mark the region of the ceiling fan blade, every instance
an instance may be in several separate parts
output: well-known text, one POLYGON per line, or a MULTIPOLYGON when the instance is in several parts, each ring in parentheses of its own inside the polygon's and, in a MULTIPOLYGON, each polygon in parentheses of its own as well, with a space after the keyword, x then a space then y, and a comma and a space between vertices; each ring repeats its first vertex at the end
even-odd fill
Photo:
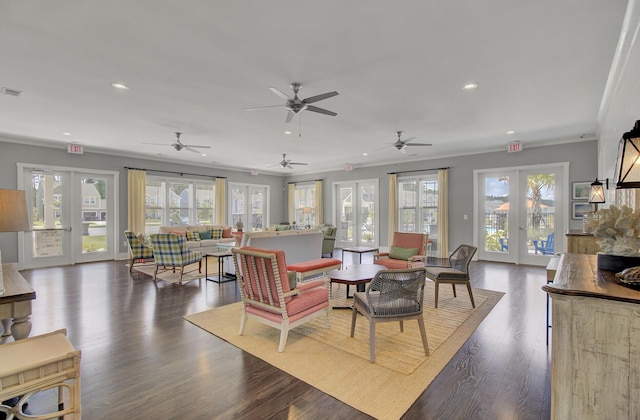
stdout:
POLYGON ((309 165, 306 163, 290 162, 289 162, 288 165, 309 165))
POLYGON ((201 154, 203 153, 199 151, 194 149, 190 146, 185 146, 184 149, 194 153, 201 154))
POLYGON ((278 105, 263 106, 259 107, 247 108, 246 111, 252 111, 259 110, 276 107, 281 107, 284 105, 280 104, 278 105))
POLYGON ((192 148, 203 148, 208 149, 212 148, 210 146, 198 145, 194 145, 188 144, 190 145, 184 145, 184 146, 192 148))
POLYGON ((337 113, 325 109, 310 105, 308 105, 306 109, 306 110, 310 111, 324 114, 332 116, 337 116, 337 113))
POLYGON ((329 92, 304 99, 303 102, 308 104, 330 98, 339 94, 337 91, 331 91, 333 92, 329 92))
POLYGON ((406 146, 432 146, 432 144, 418 143, 413 143, 409 144, 406 144, 406 146))
POLYGON ((167 146, 171 146, 170 144, 162 143, 150 143, 146 142, 141 144, 152 145, 156 145, 167 146))
POLYGON ((290 165, 292 164, 288 164, 284 167, 290 169, 292 169, 294 168, 290 165))
POLYGON ((408 143, 417 138, 415 137, 411 137, 402 141, 405 143, 408 143))
POLYGON ((290 111, 288 111, 286 118, 285 123, 290 123, 292 120, 295 114, 294 112, 290 111))
POLYGON ((289 100, 291 99, 289 96, 278 89, 274 87, 270 87, 269 89, 275 94, 281 98, 285 100, 289 100))

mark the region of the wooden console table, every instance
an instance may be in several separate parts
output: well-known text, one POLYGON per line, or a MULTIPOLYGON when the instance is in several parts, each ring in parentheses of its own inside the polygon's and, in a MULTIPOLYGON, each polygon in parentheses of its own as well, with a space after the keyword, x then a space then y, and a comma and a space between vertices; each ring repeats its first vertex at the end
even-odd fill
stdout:
POLYGON ((32 324, 29 318, 32 312, 31 301, 36 298, 36 292, 26 280, 19 273, 12 264, 2 264, 3 279, 5 290, 4 294, 0 296, 0 319, 4 329, 2 336, 4 337, 12 335, 15 340, 23 339, 28 337, 31 331, 32 324))
POLYGON ((616 280, 613 272, 597 270, 596 255, 576 254, 562 254, 553 283, 545 285, 541 288, 550 294, 552 301, 552 354, 551 419, 634 419, 640 412, 640 400, 637 396, 640 389, 640 301, 640 291, 626 287, 616 280))

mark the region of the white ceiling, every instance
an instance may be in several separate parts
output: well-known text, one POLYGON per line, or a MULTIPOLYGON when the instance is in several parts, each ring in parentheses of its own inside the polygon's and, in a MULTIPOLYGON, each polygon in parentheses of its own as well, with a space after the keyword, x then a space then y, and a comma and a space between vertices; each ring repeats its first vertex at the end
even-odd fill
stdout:
POLYGON ((351 162, 355 167, 493 150, 506 150, 508 142, 520 140, 526 147, 596 137, 598 112, 626 9, 626 0, 549 0, 527 1, 499 0, 468 1, 296 0, 263 1, 129 0, 91 1, 81 0, 0 0, 0 86, 23 91, 20 97, 0 95, 0 133, 25 142, 81 143, 86 150, 193 163, 199 165, 288 174, 339 169, 351 162), (301 99, 336 89, 340 95, 314 104, 339 113, 335 117, 304 111, 287 125, 284 106, 249 112, 245 108, 285 103, 268 89, 273 86, 289 94, 291 82, 302 82, 301 99), (399 130, 433 147, 413 147, 405 156, 391 147, 399 130), (212 146, 207 156, 171 149, 175 131, 183 131, 183 143, 212 146), (309 163, 291 170, 272 166, 284 152, 294 161, 309 163), (473 80, 479 87, 467 92, 461 86, 473 80), (121 92, 110 85, 116 81, 131 87, 121 92))

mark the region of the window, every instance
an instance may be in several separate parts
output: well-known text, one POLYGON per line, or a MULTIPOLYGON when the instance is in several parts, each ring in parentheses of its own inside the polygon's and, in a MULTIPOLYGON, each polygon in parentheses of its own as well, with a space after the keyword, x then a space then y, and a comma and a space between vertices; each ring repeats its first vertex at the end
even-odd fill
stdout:
POLYGON ((434 250, 437 249, 436 240, 438 236, 437 220, 438 216, 438 186, 437 175, 408 178, 399 179, 398 184, 398 230, 406 232, 416 232, 427 233, 430 239, 434 241, 434 250))
POLYGON ((215 183, 211 181, 175 179, 147 176, 145 196, 146 212, 146 234, 157 233, 160 226, 193 225, 213 225, 215 210, 215 183))
POLYGON ((296 184, 295 188, 294 207, 295 211, 294 220, 297 225, 304 226, 316 226, 315 197, 316 191, 315 184, 312 183, 308 184, 296 184))

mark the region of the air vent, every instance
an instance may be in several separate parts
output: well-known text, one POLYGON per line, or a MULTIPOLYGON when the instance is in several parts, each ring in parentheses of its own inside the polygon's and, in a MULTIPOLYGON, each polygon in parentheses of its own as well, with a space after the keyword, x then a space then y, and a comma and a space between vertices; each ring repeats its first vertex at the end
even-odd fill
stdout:
POLYGON ((1 92, 8 95, 17 97, 21 96, 23 92, 19 90, 3 87, 2 89, 1 87, 1 92))

